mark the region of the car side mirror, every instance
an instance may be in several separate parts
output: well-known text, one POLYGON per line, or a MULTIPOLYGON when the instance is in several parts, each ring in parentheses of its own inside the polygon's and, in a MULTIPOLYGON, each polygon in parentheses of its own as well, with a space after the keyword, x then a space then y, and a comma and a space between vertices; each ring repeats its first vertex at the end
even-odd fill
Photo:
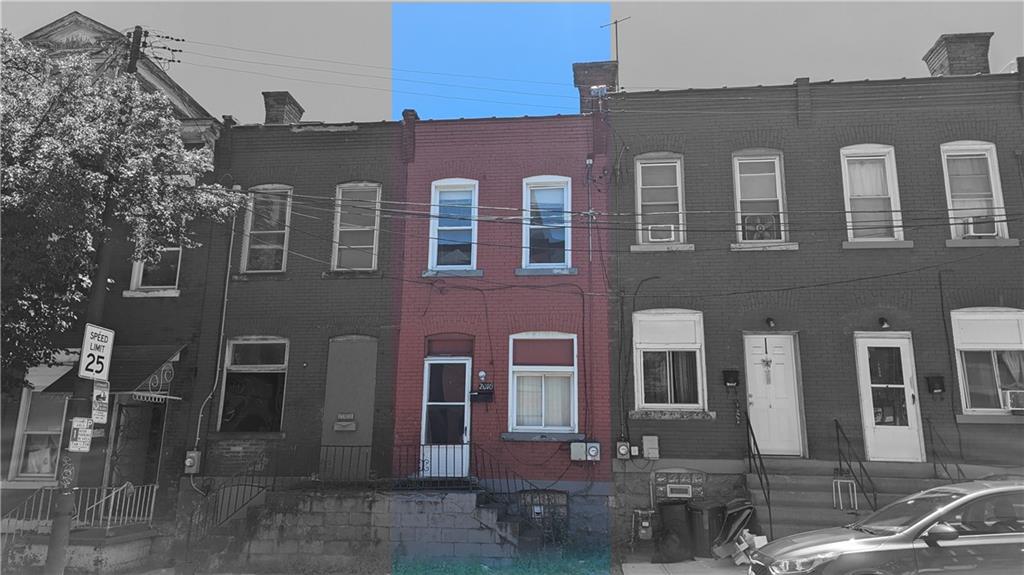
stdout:
POLYGON ((922 539, 930 546, 938 546, 938 541, 949 541, 958 539, 959 533, 955 528, 946 523, 938 523, 930 528, 922 535, 922 539))

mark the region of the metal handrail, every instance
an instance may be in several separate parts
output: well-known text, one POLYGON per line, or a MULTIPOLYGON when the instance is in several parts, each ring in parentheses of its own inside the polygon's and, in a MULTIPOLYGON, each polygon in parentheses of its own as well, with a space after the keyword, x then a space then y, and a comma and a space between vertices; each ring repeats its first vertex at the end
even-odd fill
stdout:
POLYGON ((768 513, 769 533, 769 538, 774 540, 773 521, 773 516, 771 500, 770 482, 765 464, 757 442, 756 437, 748 415, 746 418, 747 438, 748 472, 752 473, 756 472, 760 486, 762 495, 765 501, 768 513))
POLYGON ((846 472, 854 481, 861 493, 863 493, 873 511, 878 509, 878 490, 862 459, 854 448, 838 419, 834 419, 837 453, 837 472, 842 475, 844 471, 844 464, 848 471, 846 472), (851 461, 850 456, 856 461, 860 475, 855 470, 851 461), (842 449, 845 443, 846 450, 842 449))
POLYGON ((929 451, 932 459, 933 467, 933 473, 937 479, 940 477, 938 471, 940 466, 947 477, 953 483, 969 480, 966 474, 958 462, 950 462, 956 472, 956 479, 951 472, 945 459, 944 454, 949 456, 952 460, 952 452, 948 445, 935 428, 934 423, 928 418, 924 418, 929 434, 929 451))

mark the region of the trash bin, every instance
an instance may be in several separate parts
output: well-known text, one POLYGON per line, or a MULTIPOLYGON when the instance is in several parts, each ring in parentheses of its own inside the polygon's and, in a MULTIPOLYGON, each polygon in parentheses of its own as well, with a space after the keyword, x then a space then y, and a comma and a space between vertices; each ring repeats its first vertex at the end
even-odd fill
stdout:
POLYGON ((690 501, 687 505, 689 529, 692 540, 692 550, 697 557, 715 557, 712 550, 713 544, 722 529, 725 519, 726 506, 719 503, 704 501, 690 501))
POLYGON ((676 501, 665 501, 658 504, 658 513, 660 525, 658 539, 656 543, 656 552, 651 563, 671 563, 694 559, 692 535, 688 509, 685 501, 678 500, 676 501))

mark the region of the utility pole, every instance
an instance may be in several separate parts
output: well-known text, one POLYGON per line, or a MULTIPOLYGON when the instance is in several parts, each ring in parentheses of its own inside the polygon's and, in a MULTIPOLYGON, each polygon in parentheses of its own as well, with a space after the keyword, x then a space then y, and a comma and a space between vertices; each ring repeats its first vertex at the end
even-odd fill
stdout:
MULTIPOLYGON (((63 426, 61 449, 58 461, 57 486, 59 490, 51 516, 52 522, 44 571, 45 575, 62 575, 65 570, 72 518, 75 513, 75 492, 83 454, 69 451, 68 446, 70 438, 71 422, 73 418, 90 417, 93 388, 93 381, 79 377, 74 386, 73 396, 69 398, 66 416, 63 426)), ((115 226, 116 219, 112 200, 108 200, 102 215, 102 228, 104 232, 94 238, 93 245, 96 255, 94 260, 96 268, 93 275, 85 321, 94 324, 102 324, 107 285, 113 259, 113 251, 109 237, 115 226)), ((132 35, 126 71, 131 74, 136 71, 144 33, 141 26, 136 26, 132 35)))

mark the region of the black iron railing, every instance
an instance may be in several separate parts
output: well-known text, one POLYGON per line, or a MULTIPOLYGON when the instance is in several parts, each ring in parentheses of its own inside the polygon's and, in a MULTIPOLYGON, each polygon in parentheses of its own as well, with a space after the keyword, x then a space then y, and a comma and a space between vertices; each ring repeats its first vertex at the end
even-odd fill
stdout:
POLYGON ((872 510, 878 510, 878 491, 872 478, 865 465, 863 460, 853 446, 842 427, 838 419, 834 419, 837 454, 837 476, 850 477, 855 483, 860 491, 865 497, 872 510), (853 467, 856 462, 856 469, 853 467))
POLYGON ((774 539, 770 482, 767 470, 761 453, 758 445, 756 437, 748 416, 746 419, 747 435, 747 443, 748 473, 756 473, 759 483, 763 499, 767 508, 768 520, 769 538, 774 539))
POLYGON ((928 440, 930 457, 933 465, 933 473, 936 478, 940 478, 939 469, 941 469, 944 475, 953 483, 969 480, 967 476, 958 462, 952 461, 946 462, 953 459, 951 449, 936 429, 933 423, 929 418, 924 418, 928 432, 928 440))

